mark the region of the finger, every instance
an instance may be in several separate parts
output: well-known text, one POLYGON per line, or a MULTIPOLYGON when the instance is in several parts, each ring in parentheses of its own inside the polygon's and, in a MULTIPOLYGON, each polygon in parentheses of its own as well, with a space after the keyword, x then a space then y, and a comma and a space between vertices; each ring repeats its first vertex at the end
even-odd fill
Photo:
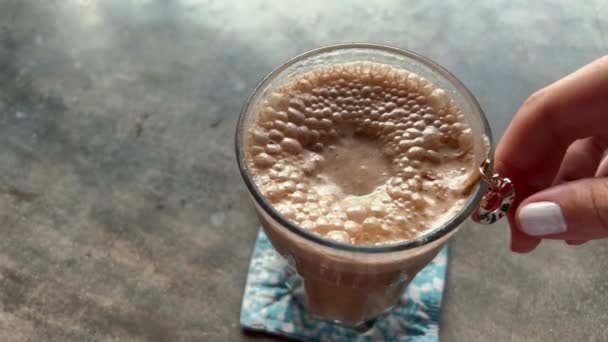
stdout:
POLYGON ((605 139, 600 136, 596 136, 575 141, 567 150, 564 157, 558 172, 553 182, 553 186, 559 184, 579 179, 593 177, 596 172, 604 154, 604 150, 608 147, 607 139, 605 139))
POLYGON ((608 158, 604 158, 600 163, 600 164, 595 174, 595 177, 604 177, 608 176, 608 158))
POLYGON ((514 181, 519 193, 525 197, 534 192, 548 187, 555 177, 567 148, 577 139, 604 134, 605 129, 608 125, 608 115, 604 115, 608 104, 608 55, 582 68, 563 79, 541 90, 528 99, 516 115, 497 148, 495 161, 498 172, 514 181))
MULTIPOLYGON (((510 248, 513 252, 522 253, 528 253, 535 249, 540 243, 541 239, 537 237, 527 235, 521 232, 517 225, 517 221, 515 217, 515 210, 519 205, 524 197, 520 194, 527 193, 533 193, 529 190, 525 189, 525 183, 519 183, 516 187, 516 195, 511 207, 512 209, 507 213, 511 234, 511 241, 510 248)), ((500 161, 497 160, 495 165, 496 169, 504 169, 499 166, 500 161)))
MULTIPOLYGON (((540 243, 541 239, 537 237, 527 235, 523 233, 518 229, 517 229, 515 223, 510 223, 510 227, 511 231, 511 243, 510 247, 513 252, 520 253, 528 253, 535 249, 540 243)), ((511 222, 515 219, 509 218, 510 222, 511 222)))
POLYGON ((608 237, 608 178, 590 178, 575 181, 555 186, 535 194, 524 200, 518 209, 516 215, 518 227, 526 234, 547 239, 574 240, 590 240, 608 237))
POLYGON ((578 246, 583 244, 589 241, 587 240, 566 240, 566 244, 573 246, 578 246))

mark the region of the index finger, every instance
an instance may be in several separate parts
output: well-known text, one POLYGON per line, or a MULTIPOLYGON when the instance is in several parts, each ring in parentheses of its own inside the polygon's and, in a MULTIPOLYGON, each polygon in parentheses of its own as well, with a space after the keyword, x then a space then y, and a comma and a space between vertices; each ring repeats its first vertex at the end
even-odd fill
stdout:
POLYGON ((608 56, 604 56, 578 70, 572 74, 541 90, 529 98, 520 109, 497 147, 495 158, 497 172, 506 177, 511 178, 518 187, 518 191, 526 197, 530 194, 550 186, 560 166, 563 157, 569 145, 577 139, 593 136, 608 136, 608 56))

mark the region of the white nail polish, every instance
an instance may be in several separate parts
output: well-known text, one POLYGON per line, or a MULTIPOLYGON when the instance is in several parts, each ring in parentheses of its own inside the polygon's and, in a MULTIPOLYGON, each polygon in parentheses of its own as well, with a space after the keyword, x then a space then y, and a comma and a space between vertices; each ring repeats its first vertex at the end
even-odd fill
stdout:
POLYGON ((519 223, 523 231, 529 235, 536 236, 541 236, 566 232, 567 227, 561 208, 556 203, 550 202, 538 202, 525 205, 518 212, 519 223))

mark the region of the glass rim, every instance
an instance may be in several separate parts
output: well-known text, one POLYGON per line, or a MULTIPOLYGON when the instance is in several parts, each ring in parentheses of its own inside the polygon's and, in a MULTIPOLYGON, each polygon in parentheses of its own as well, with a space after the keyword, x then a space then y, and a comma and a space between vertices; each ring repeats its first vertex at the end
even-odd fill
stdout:
POLYGON ((242 177, 250 194, 265 213, 282 226, 298 236, 314 243, 337 250, 370 254, 397 252, 403 251, 426 245, 446 235, 455 229, 469 217, 481 200, 485 186, 480 182, 459 213, 438 227, 423 234, 414 239, 391 244, 375 245, 358 245, 336 242, 307 231, 289 220, 279 213, 266 199, 252 179, 250 170, 245 157, 243 140, 244 136, 244 120, 254 97, 273 79, 286 69, 299 61, 325 53, 339 50, 358 49, 378 50, 395 54, 412 59, 423 64, 450 82, 472 107, 479 112, 483 130, 490 144, 486 156, 493 167, 493 141, 490 127, 484 112, 475 98, 462 82, 443 67, 422 55, 403 49, 385 45, 369 43, 347 43, 326 46, 304 52, 288 60, 265 76, 256 86, 247 99, 239 115, 235 137, 235 147, 237 163, 242 177))

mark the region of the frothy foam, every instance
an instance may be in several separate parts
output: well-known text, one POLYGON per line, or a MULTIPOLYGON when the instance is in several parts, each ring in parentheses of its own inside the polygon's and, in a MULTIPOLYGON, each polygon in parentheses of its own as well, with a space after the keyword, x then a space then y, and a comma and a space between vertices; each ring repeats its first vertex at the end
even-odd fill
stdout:
POLYGON ((386 244, 412 239, 429 229, 436 227, 455 215, 466 201, 465 178, 474 169, 472 132, 459 108, 447 93, 416 74, 377 63, 354 63, 323 67, 299 77, 275 91, 263 105, 246 138, 246 154, 254 181, 264 195, 281 214, 304 229, 329 239, 351 244, 386 244))

